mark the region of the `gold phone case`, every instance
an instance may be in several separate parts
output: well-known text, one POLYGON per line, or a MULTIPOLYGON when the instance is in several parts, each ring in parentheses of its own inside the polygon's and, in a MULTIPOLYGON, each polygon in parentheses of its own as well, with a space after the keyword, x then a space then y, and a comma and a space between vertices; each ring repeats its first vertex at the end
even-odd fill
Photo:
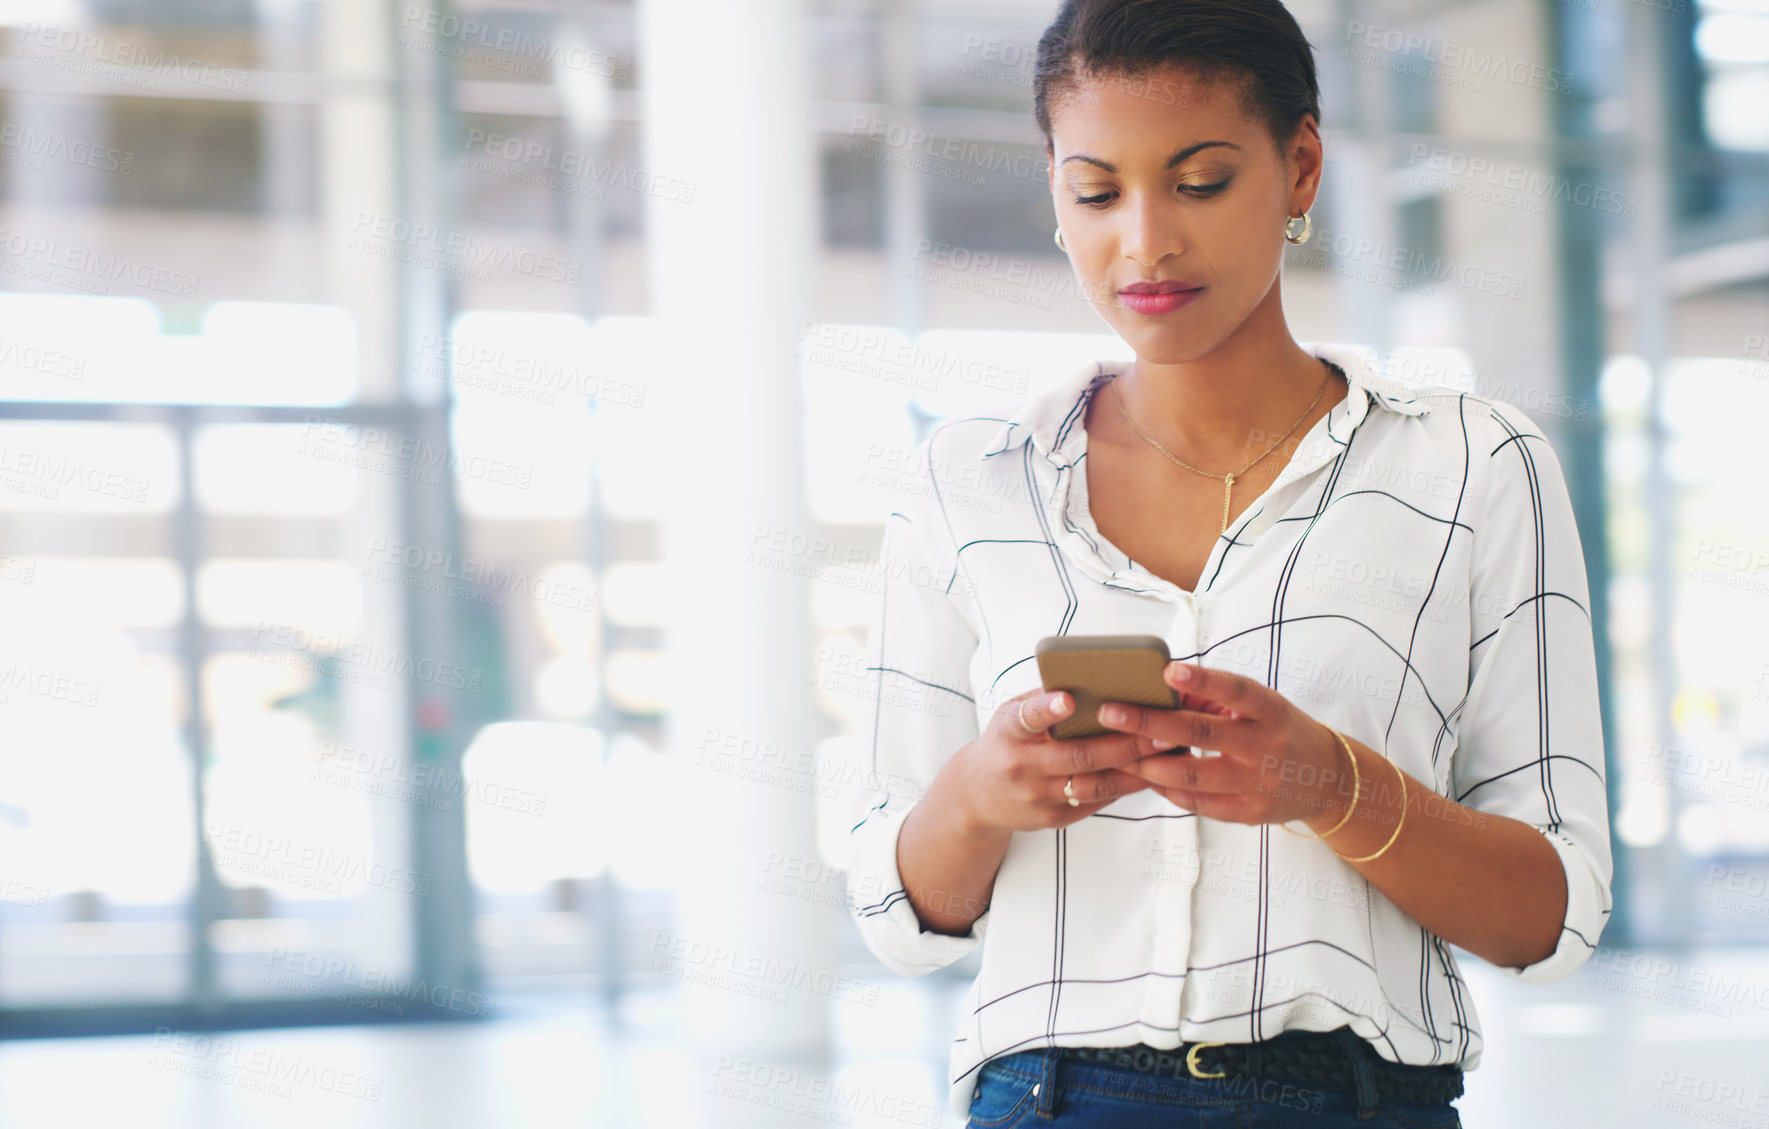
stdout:
POLYGON ((1034 652, 1045 690, 1066 690, 1075 696, 1076 711, 1051 726, 1051 734, 1059 739, 1123 732, 1098 723, 1097 707, 1106 700, 1160 708, 1178 708, 1182 702, 1177 692, 1163 681, 1162 670, 1171 657, 1164 638, 1151 635, 1054 635, 1039 640, 1034 652))

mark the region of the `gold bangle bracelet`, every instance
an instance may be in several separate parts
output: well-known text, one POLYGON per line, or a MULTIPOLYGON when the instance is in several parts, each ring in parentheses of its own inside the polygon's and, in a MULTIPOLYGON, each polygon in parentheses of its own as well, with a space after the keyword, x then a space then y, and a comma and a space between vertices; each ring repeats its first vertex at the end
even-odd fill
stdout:
POLYGON ((1310 835, 1306 835, 1281 824, 1279 826, 1294 835, 1304 838, 1322 839, 1342 829, 1350 820, 1357 806, 1361 789, 1361 775, 1355 755, 1343 736, 1336 730, 1329 726, 1324 726, 1336 738, 1351 762, 1354 778, 1354 791, 1351 804, 1342 818, 1337 824, 1326 832, 1310 835))
POLYGON ((1359 863, 1371 861, 1378 858, 1390 848, 1398 838, 1406 818, 1408 802, 1408 795, 1406 783, 1406 775, 1391 759, 1389 762, 1400 778, 1402 803, 1400 817, 1395 830, 1383 847, 1372 854, 1357 858, 1340 855, 1345 861, 1359 863))

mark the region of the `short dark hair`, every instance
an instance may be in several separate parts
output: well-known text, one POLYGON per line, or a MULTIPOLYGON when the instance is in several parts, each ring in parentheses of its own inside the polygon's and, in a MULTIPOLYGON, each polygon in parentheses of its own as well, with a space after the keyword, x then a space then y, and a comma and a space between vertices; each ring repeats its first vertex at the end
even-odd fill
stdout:
POLYGON ((1178 65, 1206 81, 1236 84, 1246 113, 1261 120, 1280 152, 1305 113, 1320 121, 1319 92, 1311 45, 1281 0, 1063 0, 1060 10, 1038 42, 1033 85, 1035 118, 1049 148, 1053 147, 1051 105, 1074 93, 1085 77, 1107 75, 1139 78, 1164 65, 1178 65))

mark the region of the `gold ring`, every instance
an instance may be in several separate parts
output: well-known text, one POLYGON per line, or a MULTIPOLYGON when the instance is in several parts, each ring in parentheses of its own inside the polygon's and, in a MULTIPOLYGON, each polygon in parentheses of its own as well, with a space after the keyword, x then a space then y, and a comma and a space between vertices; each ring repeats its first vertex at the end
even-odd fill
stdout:
POLYGON ((1073 789, 1073 777, 1071 774, 1066 781, 1063 791, 1069 805, 1072 806, 1079 806, 1080 802, 1076 796, 1073 789))
POLYGON ((1192 1045, 1185 1054, 1185 1062, 1189 1073, 1195 1078, 1204 1078, 1225 1077, 1226 1071, 1212 1072, 1202 1071, 1196 1056, 1201 1049, 1207 1046, 1218 1046, 1227 1044, 1219 1042, 1199 1042, 1192 1045))
POLYGON ((1023 728, 1030 733, 1039 732, 1025 722, 1023 713, 1025 702, 1024 698, 1018 703, 1017 712, 1019 721, 1023 728))

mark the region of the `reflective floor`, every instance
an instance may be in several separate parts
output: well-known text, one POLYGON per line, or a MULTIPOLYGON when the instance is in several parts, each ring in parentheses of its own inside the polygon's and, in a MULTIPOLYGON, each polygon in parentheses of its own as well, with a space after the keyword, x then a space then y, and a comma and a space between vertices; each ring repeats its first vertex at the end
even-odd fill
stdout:
MULTIPOLYGON (((381 1129, 589 1126, 601 1129, 819 1125, 960 1127, 963 1122, 945 1110, 945 1033, 964 993, 961 977, 909 980, 885 979, 867 1006, 837 1005, 833 1061, 783 1075, 780 1068, 722 1063, 683 1044, 680 996, 668 988, 636 993, 623 1005, 620 1030, 580 996, 504 994, 503 1019, 480 1024, 286 1029, 222 1033, 0 1042, 0 1125, 13 1129, 100 1125, 186 1129, 370 1127, 381 1129)), ((1465 1126, 1501 1128, 1769 1126, 1769 953, 1717 950, 1690 954, 1618 953, 1554 985, 1537 987, 1510 982, 1470 956, 1461 960, 1487 1030, 1487 1054, 1459 1103, 1465 1126)))

